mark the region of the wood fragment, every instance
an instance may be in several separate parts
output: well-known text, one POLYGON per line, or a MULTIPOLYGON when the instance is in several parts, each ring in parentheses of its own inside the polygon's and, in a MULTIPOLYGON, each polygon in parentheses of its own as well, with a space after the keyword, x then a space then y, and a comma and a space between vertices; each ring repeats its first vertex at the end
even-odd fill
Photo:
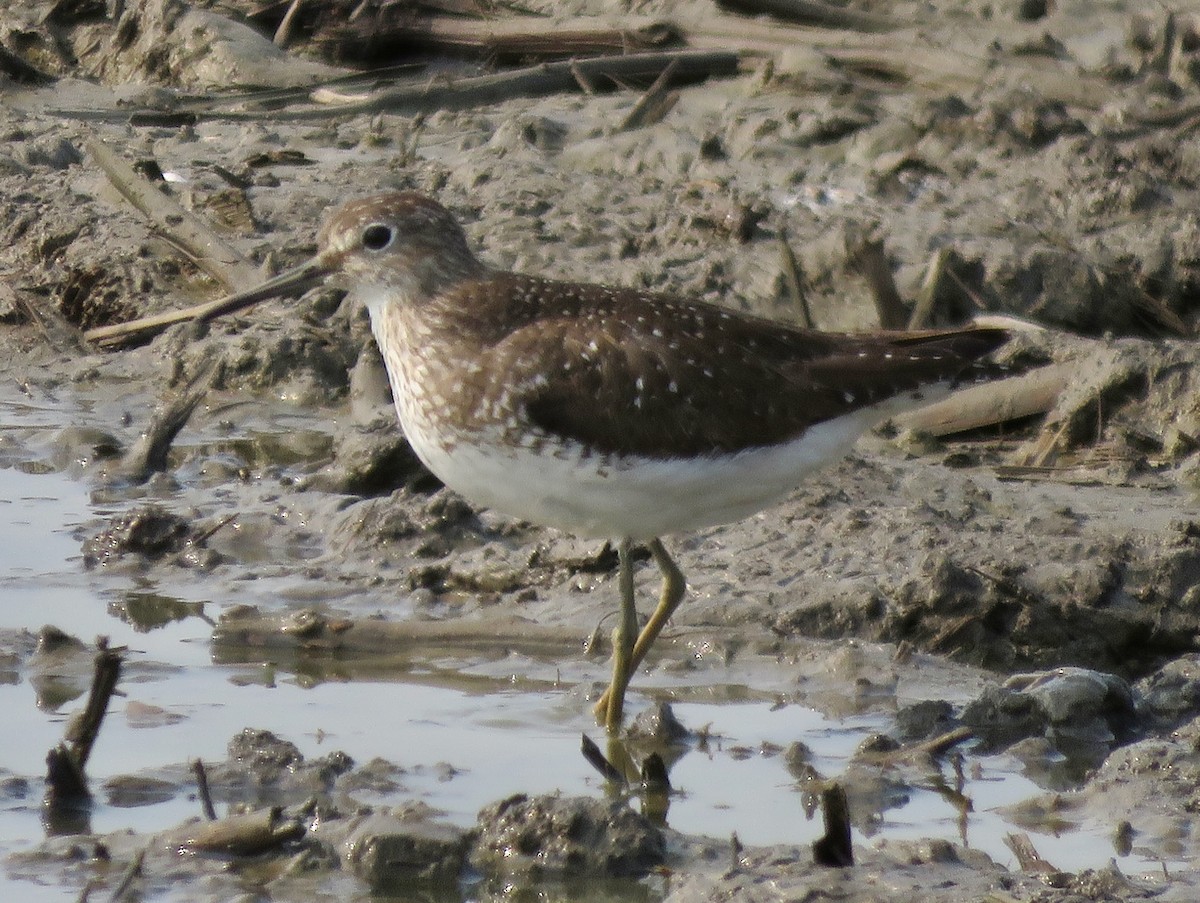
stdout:
POLYGON ((1022 454, 1015 457, 1014 465, 1030 468, 1047 469, 1052 467, 1062 452, 1066 450, 1069 444, 1067 440, 1071 427, 1071 418, 1067 417, 1054 429, 1049 429, 1055 425, 1052 423, 1045 425, 1039 434, 1032 448, 1022 454))
POLYGON ((167 465, 167 457, 172 444, 206 394, 217 371, 217 358, 211 357, 202 363, 198 370, 181 390, 173 394, 171 398, 160 401, 140 439, 123 455, 120 469, 122 476, 136 484, 144 483, 154 473, 164 471, 167 465))
POLYGON ((971 738, 973 734, 969 728, 961 726, 931 738, 888 751, 863 753, 860 757, 862 761, 875 765, 888 766, 911 761, 919 761, 940 756, 950 749, 971 738))
POLYGON ((883 240, 872 230, 848 233, 846 241, 847 264, 867 280, 871 290, 877 312, 880 328, 886 330, 901 330, 907 324, 909 317, 894 281, 884 248, 883 240))
POLYGON ((220 618, 212 640, 215 652, 225 658, 236 648, 254 648, 260 656, 264 648, 280 652, 305 650, 336 651, 343 655, 402 654, 406 649, 416 651, 443 647, 458 650, 520 650, 532 655, 545 654, 560 656, 581 649, 581 635, 570 628, 545 625, 517 617, 489 619, 485 621, 462 619, 442 621, 385 621, 370 619, 351 620, 309 609, 283 616, 262 614, 252 607, 229 611, 220 618), (297 620, 304 620, 307 626, 303 631, 296 628, 297 620))
POLYGON ((570 70, 572 74, 583 93, 589 96, 595 95, 597 92, 595 84, 583 71, 573 59, 570 63, 570 70))
POLYGON ((201 759, 195 759, 192 764, 192 769, 197 781, 197 791, 203 813, 206 819, 212 821, 217 819, 216 813, 207 777, 207 771, 201 759))
MULTIPOLYGON (((101 168, 115 188, 164 235, 200 268, 228 290, 235 291, 253 286, 262 280, 258 270, 201 218, 186 210, 175 201, 137 174, 135 170, 97 138, 89 138, 85 143, 86 150, 101 168)), ((94 341, 89 331, 85 336, 94 341)))
POLYGON ((1124 479, 1097 472, 1094 468, 1083 467, 1002 465, 995 468, 995 476, 1000 480, 1006 482, 1044 482, 1077 487, 1135 488, 1142 491, 1170 492, 1175 485, 1166 480, 1152 481, 1142 478, 1135 480, 1124 479))
POLYGON ((417 17, 407 16, 393 21, 369 20, 339 24, 316 35, 313 42, 325 46, 329 54, 340 59, 358 59, 377 54, 379 48, 399 45, 447 55, 469 55, 503 62, 541 60, 546 61, 615 54, 627 55, 682 46, 679 28, 663 20, 631 17, 619 26, 598 25, 594 16, 562 19, 537 16, 506 16, 502 18, 474 19, 456 15, 433 15, 417 17))
POLYGON ((814 329, 815 325, 804 288, 805 284, 801 267, 786 236, 781 234, 779 243, 785 287, 792 308, 798 312, 800 325, 805 328, 814 329))
POLYGON ((932 322, 936 302, 942 293, 951 254, 949 248, 942 246, 934 252, 927 267, 907 325, 908 330, 915 330, 925 328, 932 322))
MULTIPOLYGON (((1011 86, 1046 100, 1097 112, 1112 101, 1111 86, 1101 74, 1081 71, 1075 62, 1040 59, 1015 68, 994 66, 988 56, 970 53, 952 46, 936 46, 915 27, 888 34, 855 32, 759 21, 731 14, 715 13, 685 24, 673 25, 693 56, 710 51, 732 58, 731 71, 743 55, 774 56, 787 51, 805 51, 826 65, 806 75, 816 91, 824 87, 845 87, 848 75, 918 86, 927 91, 974 91, 1011 86)), ((277 109, 305 93, 294 89, 270 89, 217 97, 198 98, 179 105, 202 119, 261 122, 268 104, 273 119, 314 120, 342 114, 316 106, 277 109)), ((484 104, 519 95, 521 83, 505 85, 507 74, 457 81, 453 101, 462 109, 474 102, 484 104), (478 90, 477 101, 468 96, 478 90)), ((125 107, 104 109, 86 108, 46 110, 48 114, 84 121, 98 120, 125 122, 133 111, 125 107)), ((380 101, 382 110, 389 101, 397 112, 408 114, 439 109, 442 93, 422 101, 419 86, 405 96, 380 101)), ((1164 116, 1183 122, 1199 116, 1200 105, 1182 102, 1165 111, 1130 111, 1128 119, 1137 122, 1164 116)), ((375 71, 332 81, 339 83, 371 83, 383 74, 375 71)), ((626 28, 636 28, 663 20, 630 16, 621 21, 626 28)), ((571 74, 571 61, 563 62, 563 75, 571 77, 569 86, 552 90, 569 90, 579 85, 571 74)), ((628 55, 628 59, 652 58, 660 53, 628 55)), ((970 46, 970 35, 958 47, 970 46)), ((711 76, 730 74, 713 69, 711 76)), ((1109 131, 1119 136, 1123 126, 1109 131)), ((590 78, 591 70, 579 69, 590 78)))
MULTIPOLYGON (((542 64, 493 75, 390 89, 378 92, 360 102, 318 110, 281 110, 272 114, 273 118, 287 120, 352 114, 385 111, 408 115, 441 110, 461 110, 498 103, 518 97, 538 97, 573 89, 579 85, 578 74, 594 85, 656 78, 668 67, 675 63, 673 82, 684 83, 698 79, 734 75, 738 69, 738 56, 734 53, 681 51, 600 57, 542 64)), ((217 119, 260 119, 260 113, 217 113, 217 119)))
POLYGON ((848 867, 854 865, 851 831, 851 823, 846 792, 840 784, 834 783, 821 791, 821 807, 825 830, 824 836, 813 843, 812 847, 814 859, 817 864, 832 867, 848 867))
POLYGON ((627 784, 624 773, 608 760, 595 742, 590 739, 586 734, 581 734, 581 752, 586 761, 606 780, 618 784, 627 784))
POLYGON ((136 879, 141 876, 147 849, 142 847, 135 855, 126 869, 109 899, 109 903, 117 903, 131 897, 130 892, 136 879))
POLYGON ((307 830, 297 819, 285 816, 280 808, 272 807, 204 822, 190 827, 178 844, 181 849, 193 852, 205 852, 244 856, 257 855, 277 848, 283 844, 303 837, 307 830))
POLYGON ((1063 364, 1046 366, 1025 374, 958 390, 948 397, 927 406, 892 417, 892 423, 902 430, 914 430, 938 437, 1000 424, 1046 412, 1053 409, 1060 395, 1069 383, 1073 370, 1071 366, 1063 364))
POLYGON ((1020 866, 1023 871, 1045 874, 1056 873, 1060 871, 1041 856, 1034 846, 1028 835, 1023 833, 1009 833, 1004 838, 1004 843, 1015 855, 1020 866))
POLYGON ((627 131, 660 122, 676 104, 679 98, 678 92, 669 90, 668 85, 678 66, 678 61, 672 61, 638 100, 619 127, 620 131, 627 131))
POLYGON ((1181 317, 1164 302, 1148 293, 1144 289, 1140 289, 1133 298, 1133 303, 1138 312, 1159 327, 1164 328, 1172 334, 1182 338, 1192 338, 1195 334, 1195 328, 1181 317))
POLYGON ((273 42, 277 47, 284 48, 288 45, 295 22, 302 0, 292 0, 273 37, 273 42))
POLYGON ((47 805, 51 807, 67 805, 76 800, 91 797, 87 787, 86 765, 107 711, 108 704, 119 680, 124 657, 124 648, 109 648, 107 638, 100 638, 97 644, 92 685, 84 710, 69 723, 63 742, 49 752, 47 759, 47 805))
POLYGON ((826 28, 871 32, 886 32, 902 28, 903 24, 887 17, 872 13, 866 13, 840 6, 835 6, 816 0, 718 0, 718 5, 748 14, 766 14, 790 21, 817 25, 826 28))

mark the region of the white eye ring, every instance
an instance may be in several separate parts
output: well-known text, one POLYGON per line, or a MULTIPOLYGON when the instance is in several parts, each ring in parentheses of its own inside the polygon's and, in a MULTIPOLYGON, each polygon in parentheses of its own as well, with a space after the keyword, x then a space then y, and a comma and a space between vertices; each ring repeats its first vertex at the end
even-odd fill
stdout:
POLYGON ((372 223, 364 228, 361 235, 362 246, 371 251, 381 251, 389 247, 395 239, 395 232, 394 228, 383 223, 372 223))

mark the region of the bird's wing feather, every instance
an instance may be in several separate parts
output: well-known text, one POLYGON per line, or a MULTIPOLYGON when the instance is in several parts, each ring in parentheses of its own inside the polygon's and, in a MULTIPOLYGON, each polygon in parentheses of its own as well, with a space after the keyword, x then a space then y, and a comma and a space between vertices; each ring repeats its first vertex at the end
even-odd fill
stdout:
POLYGON ((704 303, 628 289, 546 281, 515 273, 493 278, 487 297, 475 297, 486 371, 507 374, 493 391, 508 393, 505 405, 520 407, 530 422, 549 436, 566 437, 597 453, 657 457, 730 453, 789 441, 815 424, 867 406, 928 381, 949 378, 1002 341, 1001 329, 859 337, 800 330, 704 303))

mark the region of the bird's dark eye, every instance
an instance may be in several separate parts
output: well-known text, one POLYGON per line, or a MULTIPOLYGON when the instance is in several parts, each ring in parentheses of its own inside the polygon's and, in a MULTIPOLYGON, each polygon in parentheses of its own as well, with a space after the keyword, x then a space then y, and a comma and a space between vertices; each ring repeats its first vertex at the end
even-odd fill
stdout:
POLYGON ((366 226, 362 234, 362 245, 370 250, 381 250, 387 247, 393 240, 393 229, 389 226, 382 224, 377 223, 366 226))

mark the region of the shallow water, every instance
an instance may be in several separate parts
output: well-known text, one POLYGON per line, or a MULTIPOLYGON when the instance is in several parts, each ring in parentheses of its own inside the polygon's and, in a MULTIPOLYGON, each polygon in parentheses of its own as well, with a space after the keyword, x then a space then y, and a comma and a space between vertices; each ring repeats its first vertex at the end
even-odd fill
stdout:
MULTIPOLYGON (((86 641, 102 634, 131 649, 124 678, 88 767, 98 797, 90 822, 93 832, 162 830, 198 813, 184 772, 189 759, 224 759, 228 740, 246 726, 270 730, 297 744, 308 758, 341 749, 361 764, 379 756, 406 769, 404 797, 367 801, 387 805, 419 797, 458 824, 471 824, 480 807, 516 792, 602 795, 607 788, 578 752, 581 731, 602 742, 575 687, 455 674, 442 654, 434 667, 415 668, 392 679, 317 680, 254 664, 219 664, 212 659, 210 623, 195 615, 143 633, 112 614, 112 604, 163 590, 146 578, 102 579, 83 569, 78 529, 110 511, 92 500, 89 482, 20 458, 17 443, 7 442, 0 482, 0 628, 36 630, 50 623, 86 641), (114 776, 143 772, 185 782, 170 800, 133 808, 111 805, 102 785, 114 776), (167 715, 141 718, 142 705, 160 708, 167 715)), ((805 796, 786 768, 781 750, 800 739, 812 749, 811 763, 827 778, 842 775, 861 740, 890 726, 885 713, 834 719, 799 705, 777 706, 745 693, 751 702, 678 703, 674 712, 691 729, 708 725, 709 743, 684 755, 673 767, 669 823, 680 831, 726 839, 735 833, 743 844, 808 844, 822 833, 820 814, 805 813, 805 796)), ((961 791, 973 801, 969 814, 953 803, 956 777, 949 765, 876 815, 869 838, 856 830, 856 844, 931 836, 970 845, 1013 867, 1003 836, 1016 829, 995 811, 1040 792, 1011 757, 968 758, 961 791)), ((40 889, 11 873, 9 855, 44 839, 40 807, 45 752, 60 740, 66 718, 82 706, 82 699, 44 708, 26 671, 9 671, 0 687, 6 730, 0 761, 0 860, 5 862, 0 898, 57 899, 80 888, 56 888, 50 871, 40 889)), ((1162 868, 1135 856, 1116 857, 1109 837, 1100 829, 1053 836, 1029 831, 1039 853, 1068 871, 1103 866, 1114 858, 1127 874, 1162 868)), ((66 419, 66 412, 13 401, 3 407, 6 429, 30 448, 66 419)), ((204 575, 184 573, 171 593, 188 586, 194 603, 206 598, 204 575)), ((206 613, 215 619, 223 600, 214 600, 206 613)), ((594 679, 604 680, 606 664, 596 662, 594 679)), ((647 705, 645 695, 634 693, 634 708, 647 705)))

